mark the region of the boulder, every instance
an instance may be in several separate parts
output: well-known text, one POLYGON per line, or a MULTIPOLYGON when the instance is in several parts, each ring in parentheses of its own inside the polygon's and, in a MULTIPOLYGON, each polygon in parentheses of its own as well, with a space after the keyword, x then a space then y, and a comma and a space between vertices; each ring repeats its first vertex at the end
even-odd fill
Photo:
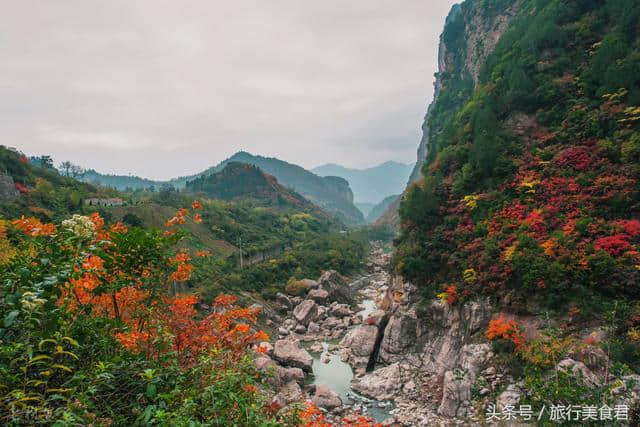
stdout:
POLYGON ((517 407, 521 399, 521 392, 519 388, 514 384, 510 384, 498 397, 496 401, 496 405, 498 410, 502 410, 508 406, 513 407, 517 407))
POLYGON ((317 320, 318 311, 318 307, 316 303, 312 300, 304 300, 298 305, 294 308, 293 314, 297 321, 302 324, 306 326, 312 321, 317 320))
POLYGON ((280 386, 281 382, 280 376, 278 372, 279 367, 273 360, 268 357, 264 356, 258 356, 254 361, 257 370, 266 374, 267 374, 267 380, 271 385, 276 386, 280 386))
POLYGON ((286 366, 297 367, 305 371, 311 372, 312 368, 313 360, 311 356, 305 349, 301 348, 298 341, 294 341, 290 339, 276 341, 273 354, 274 359, 286 366))
POLYGON ((438 410, 438 414, 448 417, 463 417, 467 415, 469 409, 471 397, 471 381, 468 376, 459 372, 447 371, 444 376, 442 400, 438 410))
POLYGON ((336 408, 341 406, 342 404, 341 398, 324 384, 320 384, 316 386, 315 393, 311 400, 315 406, 329 410, 329 411, 336 408))
POLYGON ((316 341, 316 342, 311 345, 309 349, 311 351, 315 353, 322 353, 324 350, 323 346, 321 342, 316 341))
POLYGON ((298 384, 303 385, 305 376, 303 371, 299 368, 292 367, 286 368, 288 367, 277 366, 276 371, 277 375, 281 382, 281 383, 286 384, 292 380, 297 382, 298 384))
POLYGON ((327 300, 329 295, 327 291, 321 288, 316 288, 318 289, 313 289, 308 292, 307 297, 308 298, 318 303, 322 303, 326 301, 327 300))
POLYGON ((387 362, 395 361, 410 348, 416 343, 417 333, 417 317, 414 310, 397 310, 389 319, 385 329, 383 338, 381 343, 380 354, 381 359, 387 362))
POLYGON ((268 356, 272 356, 273 352, 273 346, 270 342, 264 341, 259 343, 259 348, 261 348, 263 353, 264 354, 268 356))
POLYGON ((320 320, 326 318, 328 312, 328 308, 322 305, 319 305, 318 308, 318 314, 317 319, 320 320))
POLYGON ((304 395, 301 388, 297 382, 293 380, 291 380, 282 387, 280 389, 276 396, 273 399, 274 402, 278 403, 279 406, 284 406, 287 404, 300 401, 304 398, 304 395))
POLYGON ((348 304, 337 304, 335 305, 329 309, 329 313, 333 316, 340 318, 351 316, 353 313, 348 304))
POLYGON ((10 201, 14 200, 19 197, 20 193, 16 188, 12 176, 0 174, 0 201, 10 201))
POLYGON ((328 317, 322 324, 324 328, 325 329, 330 330, 338 327, 342 327, 342 321, 338 319, 335 317, 328 317))
POLYGON ((328 292, 329 296, 329 300, 350 304, 353 300, 353 291, 349 286, 345 278, 334 270, 328 270, 322 274, 318 281, 320 286, 328 292))
POLYGON ((366 367, 373 352, 375 347, 375 343, 378 332, 378 328, 376 326, 364 324, 354 328, 346 335, 341 344, 346 349, 347 361, 358 371, 363 371, 366 367))
POLYGON ((271 370, 275 371, 277 367, 277 365, 272 359, 268 357, 263 355, 255 358, 254 363, 257 370, 262 372, 266 372, 271 370))
POLYGON ((310 322, 307 328, 308 335, 309 334, 317 334, 319 331, 320 333, 320 328, 318 324, 314 322, 310 322))
POLYGON ((281 335, 285 336, 289 334, 289 330, 283 327, 279 327, 278 330, 279 335, 281 335))
POLYGON ((394 399, 403 385, 400 367, 398 363, 394 363, 390 365, 376 370, 361 377, 353 379, 351 383, 353 390, 367 396, 380 400, 387 400, 394 399))
POLYGON ((275 301, 279 304, 284 308, 286 309, 290 309, 294 306, 290 298, 286 295, 282 293, 278 292, 275 297, 275 301))
POLYGON ((589 386, 594 387, 598 386, 602 383, 598 378, 592 371, 588 369, 584 363, 570 359, 565 359, 558 363, 557 367, 559 370, 563 370, 569 373, 574 375, 575 377, 580 378, 589 386))

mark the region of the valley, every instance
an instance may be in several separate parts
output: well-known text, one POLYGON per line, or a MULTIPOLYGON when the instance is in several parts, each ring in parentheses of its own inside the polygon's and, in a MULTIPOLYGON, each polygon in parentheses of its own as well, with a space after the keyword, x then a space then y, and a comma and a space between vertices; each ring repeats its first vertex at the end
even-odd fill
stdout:
MULTIPOLYGON (((201 71, 204 76, 149 79, 149 85, 179 87, 174 120, 185 128, 120 115, 117 127, 142 126, 125 139, 120 133, 73 132, 36 124, 27 134, 77 147, 57 167, 43 144, 37 149, 0 146, 0 424, 57 426, 409 427, 450 425, 640 425, 640 4, 636 0, 467 0, 454 4, 438 29, 433 98, 415 126, 423 133, 416 141, 407 141, 402 104, 416 94, 391 91, 395 73, 381 67, 426 50, 393 14, 411 6, 379 5, 370 27, 351 26, 362 17, 354 4, 333 8, 329 20, 297 19, 274 57, 247 57, 258 74, 227 81, 214 96, 203 91, 215 66, 201 71), (187 175, 161 180, 102 173, 89 167, 108 164, 89 151, 116 153, 114 167, 138 155, 138 161, 158 172, 182 158, 187 175), (383 48, 395 53, 335 89, 338 71, 356 62, 355 50, 372 57, 383 48), (268 83, 268 101, 254 111, 254 98, 233 96, 208 111, 204 105, 228 92, 268 83), (353 44, 386 35, 386 42, 362 50, 327 36, 344 25, 353 44), (294 55, 296 76, 314 76, 305 86, 270 67, 294 55), (309 41, 320 30, 336 45, 326 53, 309 41), (190 170, 184 152, 208 153, 190 170), (417 145, 415 162, 396 162, 417 145), (303 55, 313 51, 323 62, 320 68, 303 55), (201 135, 201 128, 216 122, 216 133, 201 135)), ((171 56, 187 55, 179 63, 227 56, 199 50, 223 44, 217 35, 197 44, 198 32, 167 31, 171 56)), ((264 41, 258 24, 277 15, 276 28, 311 5, 251 16, 230 39, 264 41)), ((118 101, 103 99, 102 86, 74 81, 59 85, 122 106, 129 91, 110 91, 118 101)), ((137 45, 144 32, 122 34, 113 46, 137 45)), ((107 50, 100 37, 86 44, 107 50)))

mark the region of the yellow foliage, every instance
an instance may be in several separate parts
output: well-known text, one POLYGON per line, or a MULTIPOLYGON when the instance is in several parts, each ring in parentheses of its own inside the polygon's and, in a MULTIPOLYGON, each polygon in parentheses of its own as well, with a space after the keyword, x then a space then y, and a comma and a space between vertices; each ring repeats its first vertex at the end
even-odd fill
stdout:
POLYGON ((464 202, 466 207, 472 210, 476 208, 477 206, 477 201, 481 198, 477 195, 468 195, 464 196, 463 201, 464 202))
POLYGON ((4 265, 10 262, 14 258, 16 254, 16 250, 6 238, 6 221, 0 219, 0 265, 4 265))
POLYGON ((444 303, 446 303, 448 298, 448 293, 446 292, 442 292, 444 293, 437 294, 437 298, 444 303))
POLYGON ((285 290, 288 294, 296 296, 301 296, 305 294, 308 288, 305 282, 301 280, 297 280, 293 277, 291 277, 286 285, 285 290))
POLYGON ((543 336, 529 343, 521 354, 524 360, 541 367, 550 367, 555 366, 562 357, 567 354, 569 350, 575 342, 574 337, 558 338, 547 335, 543 335, 543 336))
POLYGON ((517 242, 505 249, 505 250, 502 255, 503 260, 507 261, 511 261, 517 248, 518 244, 518 242, 517 242))
POLYGON ((536 192, 536 188, 540 183, 540 181, 535 179, 525 179, 524 181, 520 183, 520 187, 527 193, 532 193, 532 194, 536 192))
POLYGON ((464 281, 469 284, 474 284, 477 280, 477 275, 476 271, 472 268, 464 270, 463 275, 464 281))

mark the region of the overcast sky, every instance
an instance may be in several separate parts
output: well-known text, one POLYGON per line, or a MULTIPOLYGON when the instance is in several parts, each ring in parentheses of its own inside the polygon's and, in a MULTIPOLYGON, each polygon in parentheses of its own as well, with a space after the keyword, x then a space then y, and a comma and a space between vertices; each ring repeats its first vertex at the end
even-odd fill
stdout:
POLYGON ((362 168, 390 160, 414 162, 422 120, 433 91, 433 75, 437 66, 437 44, 446 14, 454 2, 449 0, 206 0, 198 1, 0 0, 0 144, 17 147, 28 154, 51 154, 56 162, 67 159, 102 172, 132 174, 159 179, 194 173, 215 164, 239 150, 275 157, 310 168, 329 162, 362 168))

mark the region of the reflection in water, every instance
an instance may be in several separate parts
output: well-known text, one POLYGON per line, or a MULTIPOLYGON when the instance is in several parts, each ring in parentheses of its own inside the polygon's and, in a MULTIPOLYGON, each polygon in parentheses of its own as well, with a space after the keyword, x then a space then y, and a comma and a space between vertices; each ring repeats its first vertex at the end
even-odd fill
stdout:
POLYGON ((339 355, 328 353, 328 343, 322 342, 323 352, 321 355, 316 354, 314 357, 314 362, 312 367, 314 376, 314 384, 324 384, 339 395, 343 402, 349 401, 348 394, 351 390, 350 383, 353 376, 353 372, 350 366, 346 363, 341 361, 339 355), (321 359, 324 359, 327 354, 330 358, 330 363, 323 363, 321 359))
MULTIPOLYGON (((314 375, 314 384, 324 384, 339 395, 343 403, 349 405, 353 404, 363 406, 361 412, 374 418, 378 421, 384 421, 390 416, 389 411, 394 407, 388 402, 384 408, 378 408, 380 402, 367 399, 363 397, 359 397, 355 392, 351 390, 350 384, 354 375, 350 365, 342 361, 338 354, 332 354, 328 352, 328 343, 322 342, 323 350, 322 354, 314 353, 312 370, 314 375), (328 356, 329 360, 328 364, 321 361, 328 356)), ((359 312, 365 318, 376 309, 375 301, 367 299, 363 301, 359 306, 363 309, 359 312)))

